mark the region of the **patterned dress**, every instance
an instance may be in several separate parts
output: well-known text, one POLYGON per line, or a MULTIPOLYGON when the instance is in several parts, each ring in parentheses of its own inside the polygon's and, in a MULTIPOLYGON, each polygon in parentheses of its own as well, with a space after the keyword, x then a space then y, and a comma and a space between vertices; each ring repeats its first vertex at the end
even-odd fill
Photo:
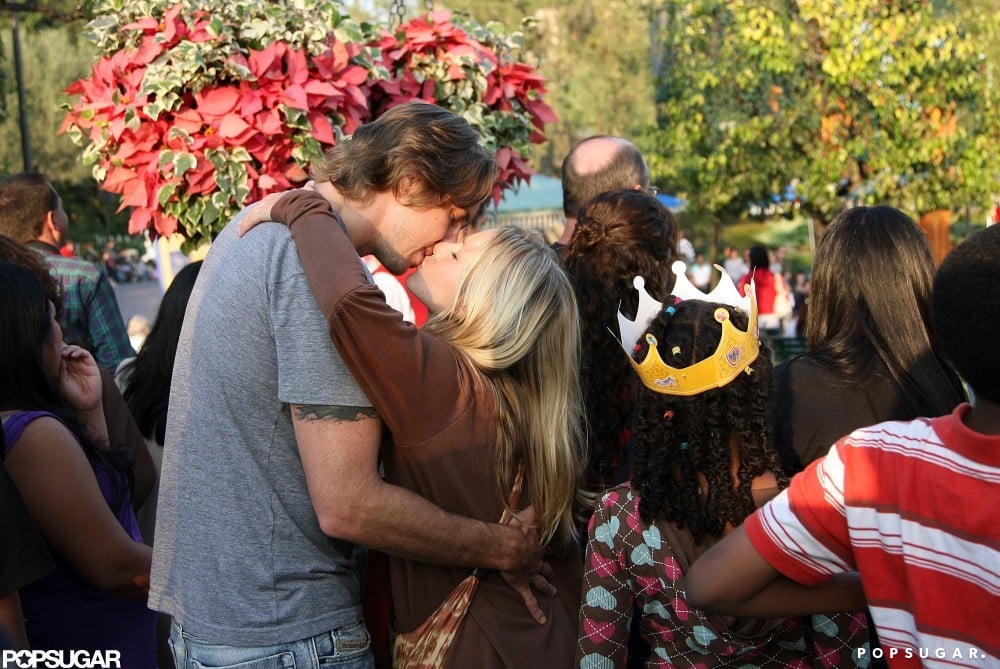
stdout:
POLYGON ((868 637, 864 614, 838 614, 789 619, 742 619, 710 615, 688 607, 684 597, 684 572, 709 545, 695 545, 691 534, 669 522, 645 523, 638 513, 639 496, 626 484, 607 491, 590 524, 580 618, 577 666, 584 668, 625 667, 630 624, 634 605, 642 612, 640 633, 652 647, 648 667, 797 667, 866 667, 868 652, 859 659, 857 649, 868 647, 868 637))

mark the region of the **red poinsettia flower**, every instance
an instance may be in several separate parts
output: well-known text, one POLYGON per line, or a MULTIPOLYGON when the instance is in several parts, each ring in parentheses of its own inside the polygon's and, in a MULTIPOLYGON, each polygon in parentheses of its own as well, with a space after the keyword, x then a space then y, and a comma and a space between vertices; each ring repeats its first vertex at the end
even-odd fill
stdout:
MULTIPOLYGON (((248 200, 298 184, 308 178, 304 167, 327 147, 386 109, 417 98, 458 111, 478 107, 485 139, 496 149, 501 171, 496 197, 507 187, 530 179, 531 170, 522 154, 530 143, 543 141, 544 126, 556 119, 543 100, 543 81, 532 68, 509 57, 500 58, 503 41, 479 43, 447 11, 435 12, 400 26, 396 31, 369 31, 361 43, 346 43, 329 34, 325 42, 259 41, 263 37, 243 38, 247 17, 222 5, 210 11, 185 9, 186 4, 165 5, 161 16, 128 15, 87 77, 73 83, 65 92, 77 98, 59 129, 89 146, 85 159, 92 162, 105 190, 121 195, 121 208, 131 208, 129 232, 149 231, 153 236, 181 231, 194 238, 209 237, 248 200), (381 48, 381 62, 371 61, 372 48, 381 48), (497 115, 512 115, 517 121, 498 122, 497 115)), ((315 24, 316 16, 291 18, 309 21, 314 31, 274 27, 276 34, 299 35, 321 33, 345 19, 338 14, 315 24)), ((253 20, 266 25, 281 18, 263 12, 253 20)), ((268 28, 249 31, 264 37, 268 28)))

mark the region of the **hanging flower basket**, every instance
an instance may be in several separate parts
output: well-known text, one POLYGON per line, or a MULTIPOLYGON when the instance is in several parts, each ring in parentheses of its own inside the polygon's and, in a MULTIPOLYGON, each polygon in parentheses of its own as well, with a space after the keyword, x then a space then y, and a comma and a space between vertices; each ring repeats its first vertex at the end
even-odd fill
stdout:
POLYGON ((180 232, 194 245, 213 238, 243 205, 268 193, 301 184, 307 177, 308 165, 343 136, 397 104, 416 98, 436 103, 465 117, 482 135, 484 145, 496 153, 502 172, 494 197, 530 178, 531 170, 524 158, 531 144, 544 141, 544 126, 556 119, 542 99, 545 90, 537 73, 520 59, 520 34, 505 35, 498 25, 482 26, 467 18, 438 11, 406 23, 392 32, 353 22, 336 2, 308 0, 238 0, 208 5, 198 0, 99 0, 86 34, 101 55, 87 77, 72 84, 66 92, 76 97, 60 128, 84 149, 83 158, 104 190, 121 195, 121 209, 130 208, 129 233, 149 232, 153 237, 180 232))
POLYGON ((544 125, 556 121, 555 113, 542 100, 545 90, 542 77, 529 66, 517 59, 523 45, 520 34, 505 35, 498 24, 480 26, 467 17, 453 16, 451 12, 437 11, 410 21, 394 32, 383 30, 368 44, 382 53, 378 63, 387 70, 389 76, 372 81, 369 106, 376 116, 395 105, 415 99, 434 102, 466 118, 480 133, 487 148, 495 153, 501 172, 494 198, 498 202, 503 190, 529 180, 532 170, 524 158, 533 143, 544 142, 544 125))

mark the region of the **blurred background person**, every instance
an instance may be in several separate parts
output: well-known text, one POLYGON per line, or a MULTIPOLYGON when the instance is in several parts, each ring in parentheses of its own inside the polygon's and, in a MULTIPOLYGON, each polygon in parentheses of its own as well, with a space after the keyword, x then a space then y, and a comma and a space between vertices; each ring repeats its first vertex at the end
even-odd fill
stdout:
POLYGON ((63 304, 61 323, 66 341, 87 349, 102 366, 113 373, 122 359, 134 355, 113 289, 106 275, 99 266, 76 257, 63 257, 58 249, 67 239, 69 220, 59 195, 45 176, 32 172, 24 172, 0 179, 0 233, 28 246, 42 255, 48 263, 52 273, 62 286, 63 304))
POLYGON ((777 284, 780 279, 770 269, 771 265, 767 248, 759 244, 751 247, 748 252, 749 264, 749 270, 740 279, 737 285, 738 293, 743 294, 745 287, 753 283, 756 295, 759 323, 760 328, 767 334, 772 335, 779 333, 781 328, 781 322, 779 317, 775 312, 776 297, 779 289, 777 284))

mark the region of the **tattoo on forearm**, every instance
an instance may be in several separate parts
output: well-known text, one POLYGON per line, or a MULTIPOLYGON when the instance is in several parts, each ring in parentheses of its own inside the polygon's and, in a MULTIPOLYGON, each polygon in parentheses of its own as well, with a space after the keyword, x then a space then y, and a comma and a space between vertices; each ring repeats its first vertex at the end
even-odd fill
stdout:
POLYGON ((354 422, 373 418, 377 416, 376 410, 372 407, 360 407, 325 405, 298 405, 291 405, 295 417, 301 420, 321 420, 328 419, 340 422, 354 422))

